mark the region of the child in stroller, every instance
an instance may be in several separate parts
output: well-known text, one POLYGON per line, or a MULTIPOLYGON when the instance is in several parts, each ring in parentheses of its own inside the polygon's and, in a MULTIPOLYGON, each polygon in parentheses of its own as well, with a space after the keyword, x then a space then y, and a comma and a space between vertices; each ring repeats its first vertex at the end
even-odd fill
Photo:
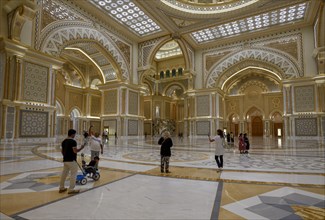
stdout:
POLYGON ((95 156, 93 160, 90 161, 88 165, 86 163, 84 159, 84 156, 82 156, 83 160, 82 158, 82 166, 86 173, 91 177, 97 173, 96 165, 98 166, 99 161, 99 157, 97 156, 95 156))
POLYGON ((84 155, 82 152, 81 156, 82 162, 82 167, 78 164, 82 172, 82 174, 77 176, 76 182, 81 184, 84 185, 87 183, 87 177, 91 178, 95 181, 99 180, 100 176, 99 172, 98 171, 94 166, 94 165, 98 164, 99 160, 99 157, 96 157, 87 165, 85 161, 84 155))

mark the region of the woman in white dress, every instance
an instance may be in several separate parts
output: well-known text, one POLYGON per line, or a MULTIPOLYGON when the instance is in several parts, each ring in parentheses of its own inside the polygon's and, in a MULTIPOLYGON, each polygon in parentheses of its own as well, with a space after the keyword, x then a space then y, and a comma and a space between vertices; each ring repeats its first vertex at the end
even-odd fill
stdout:
POLYGON ((224 142, 225 142, 223 133, 221 129, 219 129, 217 130, 217 134, 212 140, 208 135, 210 143, 211 142, 216 142, 215 155, 215 159, 219 169, 222 169, 223 167, 223 162, 224 146, 224 142))

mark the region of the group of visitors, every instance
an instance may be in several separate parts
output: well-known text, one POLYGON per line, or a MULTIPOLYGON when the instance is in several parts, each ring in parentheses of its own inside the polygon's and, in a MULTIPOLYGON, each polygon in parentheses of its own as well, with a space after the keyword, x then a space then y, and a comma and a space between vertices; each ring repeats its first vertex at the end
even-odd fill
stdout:
MULTIPOLYGON (((223 131, 219 128, 217 131, 217 136, 211 139, 211 138, 208 134, 208 137, 210 142, 216 142, 215 155, 215 159, 219 170, 223 170, 223 159, 224 149, 226 145, 225 143, 225 139, 223 131)), ((250 150, 250 145, 248 137, 246 133, 244 134, 240 133, 238 139, 238 146, 240 154, 248 154, 249 148, 250 150)), ((231 131, 231 133, 227 133, 226 138, 228 144, 234 143, 234 137, 232 133, 231 131)))
POLYGON ((239 150, 240 154, 248 154, 249 148, 250 150, 250 145, 249 140, 246 133, 244 134, 240 133, 238 138, 238 142, 239 150))
POLYGON ((78 165, 76 161, 77 157, 77 153, 84 149, 84 148, 88 143, 90 148, 91 156, 91 160, 88 166, 93 166, 97 171, 98 167, 99 158, 100 154, 103 154, 103 148, 102 141, 98 132, 93 132, 92 130, 93 126, 90 126, 88 132, 84 132, 84 139, 81 148, 77 148, 77 143, 74 139, 76 134, 76 130, 72 129, 68 130, 68 137, 62 142, 61 147, 61 152, 63 156, 63 171, 61 176, 59 189, 59 193, 62 193, 68 191, 68 195, 69 194, 79 193, 79 190, 75 190, 76 178, 77 177, 78 165), (69 173, 70 171, 70 182, 69 189, 65 187, 65 181, 69 173))
MULTIPOLYGON (((92 128, 94 126, 90 126, 88 133, 84 133, 84 141, 80 148, 77 148, 77 143, 74 139, 77 132, 73 129, 68 130, 68 137, 63 141, 61 145, 62 149, 61 152, 63 156, 63 171, 61 176, 59 189, 59 193, 64 193, 62 192, 68 191, 69 194, 77 193, 80 191, 74 189, 76 183, 76 179, 78 167, 76 160, 78 152, 82 150, 89 142, 91 154, 92 164, 98 170, 98 165, 99 157, 100 153, 103 154, 103 145, 98 132, 93 133, 92 128), (70 182, 69 189, 65 188, 64 184, 66 179, 69 172, 70 172, 70 182)), ((217 134, 213 139, 208 134, 209 142, 216 142, 215 153, 215 160, 218 167, 218 171, 223 170, 223 161, 224 149, 226 145, 226 140, 228 143, 234 143, 234 137, 232 132, 225 135, 221 129, 217 129, 217 134)), ((169 166, 170 159, 171 155, 171 147, 173 146, 173 142, 171 138, 170 132, 164 131, 161 138, 158 140, 158 144, 162 146, 160 147, 161 165, 161 173, 170 173, 169 166)), ((238 139, 238 145, 240 154, 247 154, 250 147, 249 140, 246 133, 244 134, 240 133, 238 139)))

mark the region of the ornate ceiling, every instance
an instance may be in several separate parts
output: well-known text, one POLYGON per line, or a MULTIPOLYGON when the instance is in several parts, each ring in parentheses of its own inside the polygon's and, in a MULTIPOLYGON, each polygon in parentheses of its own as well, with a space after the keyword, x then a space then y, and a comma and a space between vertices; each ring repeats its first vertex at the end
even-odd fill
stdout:
POLYGON ((108 25, 112 25, 121 33, 133 41, 140 42, 168 35, 178 38, 183 38, 194 48, 206 48, 219 42, 232 41, 236 41, 239 37, 243 39, 243 33, 250 36, 257 35, 284 30, 290 26, 290 28, 298 28, 310 24, 314 21, 315 12, 319 4, 319 1, 293 0, 210 0, 111 0, 79 0, 74 3, 108 25))
MULTIPOLYGON (((309 1, 305 0, 77 0, 40 0, 42 4, 42 29, 54 21, 80 21, 93 24, 101 30, 106 29, 110 36, 121 51, 125 50, 127 55, 130 50, 130 45, 170 36, 173 40, 162 46, 156 54, 156 60, 163 59, 167 57, 182 55, 182 50, 177 42, 180 38, 195 50, 203 50, 220 45, 277 33, 289 29, 296 29, 313 24, 320 0, 309 1)), ((105 55, 95 43, 84 43, 80 42, 70 46, 60 54, 76 66, 81 66, 87 63, 101 79, 103 83, 120 78, 128 79, 128 76, 117 76, 118 66, 113 66, 109 56, 105 55)), ((115 57, 119 63, 123 61, 122 70, 125 74, 130 63, 130 57, 124 61, 119 57, 115 57)), ((60 39, 64 43, 64 33, 60 39)), ((95 30, 88 30, 96 35, 95 30)), ((115 54, 113 48, 110 53, 115 54)), ((72 32, 72 29, 65 32, 72 32)), ((108 43, 107 47, 111 48, 108 43)), ((211 85, 215 84, 214 80, 211 85)))

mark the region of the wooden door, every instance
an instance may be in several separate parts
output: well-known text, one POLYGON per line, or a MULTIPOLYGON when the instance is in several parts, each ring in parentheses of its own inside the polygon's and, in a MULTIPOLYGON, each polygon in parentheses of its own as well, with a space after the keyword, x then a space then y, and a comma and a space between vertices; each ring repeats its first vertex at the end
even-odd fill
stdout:
POLYGON ((252 136, 263 136, 263 122, 261 118, 262 117, 256 116, 255 115, 252 119, 251 124, 252 122, 252 136))
POLYGON ((239 124, 235 124, 235 129, 233 133, 234 133, 234 134, 236 138, 239 134, 239 124))

